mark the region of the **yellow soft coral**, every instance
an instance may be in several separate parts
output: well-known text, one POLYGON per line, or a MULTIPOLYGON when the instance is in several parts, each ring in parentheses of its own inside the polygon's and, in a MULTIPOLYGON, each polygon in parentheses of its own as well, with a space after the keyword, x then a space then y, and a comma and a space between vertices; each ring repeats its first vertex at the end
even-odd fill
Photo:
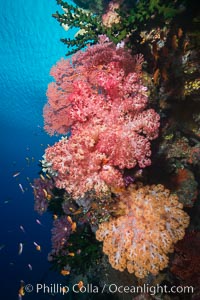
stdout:
POLYGON ((112 267, 118 270, 123 271, 127 268, 130 273, 134 273, 137 277, 141 278, 145 277, 148 273, 156 274, 167 266, 168 262, 168 253, 173 251, 173 246, 177 241, 182 239, 185 233, 185 229, 189 223, 189 216, 182 210, 183 206, 178 200, 178 196, 170 194, 169 190, 165 189, 163 185, 144 186, 141 184, 134 184, 129 187, 127 191, 120 193, 120 206, 125 208, 125 215, 111 219, 107 222, 101 223, 96 233, 96 239, 103 242, 103 252, 108 255, 112 267))

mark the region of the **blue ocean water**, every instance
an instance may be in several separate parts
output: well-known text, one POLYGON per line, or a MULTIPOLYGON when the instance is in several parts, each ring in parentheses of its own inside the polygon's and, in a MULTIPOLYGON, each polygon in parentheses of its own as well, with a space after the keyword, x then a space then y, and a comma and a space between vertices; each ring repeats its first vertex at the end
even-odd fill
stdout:
MULTIPOLYGON (((47 256, 51 249, 51 229, 52 221, 49 215, 39 216, 34 210, 33 192, 30 184, 34 178, 38 176, 39 169, 38 161, 42 156, 47 145, 55 143, 55 138, 50 138, 43 130, 42 110, 46 100, 46 93, 47 85, 52 79, 49 75, 50 68, 67 52, 66 47, 60 42, 60 38, 66 36, 66 33, 52 17, 52 13, 59 9, 55 0, 0 0, 1 9, 0 24, 0 43, 1 47, 0 60, 1 67, 0 72, 0 96, 1 100, 0 111, 0 133, 1 141, 0 174, 1 178, 0 211, 0 257, 1 285, 0 298, 10 300, 18 299, 18 292, 21 279, 27 283, 34 284, 40 281, 59 282, 60 277, 49 271, 47 256), (36 251, 33 241, 41 245, 42 252, 36 251), (18 256, 19 243, 23 244, 23 253, 18 256), (37 224, 36 219, 40 220, 42 225, 37 224), (24 192, 20 189, 19 184, 23 186, 24 192), (28 268, 29 263, 32 267, 32 271, 28 268), (23 226, 25 233, 19 227, 23 226), (18 176, 13 176, 20 172, 18 176)), ((25 294, 24 299, 51 299, 50 295, 38 296, 34 293, 25 294)))

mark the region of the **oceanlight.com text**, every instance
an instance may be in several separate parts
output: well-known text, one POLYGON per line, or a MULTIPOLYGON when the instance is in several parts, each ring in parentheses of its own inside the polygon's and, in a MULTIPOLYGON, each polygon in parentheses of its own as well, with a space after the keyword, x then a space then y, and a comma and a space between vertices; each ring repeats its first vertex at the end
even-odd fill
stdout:
POLYGON ((129 293, 134 294, 143 293, 147 293, 153 296, 153 295, 165 293, 166 294, 177 294, 175 293, 182 294, 180 293, 187 294, 192 294, 194 290, 193 286, 174 286, 170 287, 170 288, 166 285, 161 286, 157 284, 156 286, 148 285, 150 284, 145 284, 141 286, 118 286, 115 284, 109 284, 107 288, 110 293, 129 293))
POLYGON ((157 294, 193 294, 194 290, 193 286, 171 286, 170 288, 166 285, 161 286, 157 284, 157 285, 153 286, 148 284, 145 284, 141 286, 137 286, 131 285, 132 286, 122 285, 117 285, 114 283, 106 284, 102 287, 97 286, 90 283, 91 284, 84 285, 80 287, 79 284, 69 285, 63 285, 59 283, 54 283, 50 284, 35 284, 37 285, 28 284, 24 286, 25 291, 28 293, 34 292, 38 294, 60 294, 64 295, 70 292, 77 294, 78 293, 87 293, 91 294, 104 293, 116 294, 114 293, 129 294, 135 294, 146 293, 153 296, 157 294))

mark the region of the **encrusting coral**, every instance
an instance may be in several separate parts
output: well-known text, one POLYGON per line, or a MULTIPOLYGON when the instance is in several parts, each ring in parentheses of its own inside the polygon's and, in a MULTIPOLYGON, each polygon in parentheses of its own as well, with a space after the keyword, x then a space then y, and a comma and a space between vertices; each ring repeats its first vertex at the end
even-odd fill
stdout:
POLYGON ((183 205, 178 202, 178 197, 172 194, 160 184, 158 185, 144 186, 141 183, 130 185, 128 189, 119 195, 119 208, 125 210, 125 214, 117 218, 113 218, 106 222, 100 224, 96 234, 96 239, 103 242, 103 252, 108 255, 112 267, 123 272, 127 268, 129 273, 135 273, 136 277, 143 278, 149 273, 156 275, 168 265, 168 253, 174 251, 174 245, 177 241, 182 239, 185 233, 185 229, 189 223, 189 216, 182 210, 183 205))

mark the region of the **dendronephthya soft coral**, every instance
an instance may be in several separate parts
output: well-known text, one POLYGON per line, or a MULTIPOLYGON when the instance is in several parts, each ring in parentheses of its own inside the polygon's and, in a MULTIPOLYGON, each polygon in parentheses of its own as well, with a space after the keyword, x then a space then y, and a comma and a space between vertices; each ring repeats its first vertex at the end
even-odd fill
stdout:
POLYGON ((151 273, 156 276, 159 271, 168 266, 168 253, 174 251, 174 245, 177 241, 182 239, 185 233, 185 229, 189 223, 189 216, 182 210, 183 205, 178 202, 178 197, 172 194, 162 185, 143 186, 142 184, 133 184, 125 191, 121 193, 119 201, 121 210, 124 209, 124 215, 111 219, 107 222, 101 223, 96 233, 96 237, 99 241, 103 241, 103 250, 108 256, 112 267, 118 270, 123 271, 127 268, 130 273, 134 273, 137 277, 142 278, 151 273))
POLYGON ((57 132, 63 134, 71 131, 71 138, 61 140, 52 147, 45 149, 44 164, 49 166, 48 170, 51 174, 55 174, 55 183, 58 188, 63 188, 74 197, 82 196, 86 192, 93 189, 98 193, 106 191, 111 187, 124 186, 123 177, 123 169, 138 167, 143 168, 151 164, 151 141, 157 137, 160 117, 153 109, 147 109, 148 98, 147 93, 147 88, 143 85, 141 68, 143 60, 141 56, 132 57, 128 51, 111 43, 106 37, 102 35, 98 45, 89 47, 84 53, 80 51, 73 57, 72 62, 62 60, 53 68, 51 73, 57 81, 50 84, 47 93, 49 100, 44 109, 45 127, 50 134, 57 132))

